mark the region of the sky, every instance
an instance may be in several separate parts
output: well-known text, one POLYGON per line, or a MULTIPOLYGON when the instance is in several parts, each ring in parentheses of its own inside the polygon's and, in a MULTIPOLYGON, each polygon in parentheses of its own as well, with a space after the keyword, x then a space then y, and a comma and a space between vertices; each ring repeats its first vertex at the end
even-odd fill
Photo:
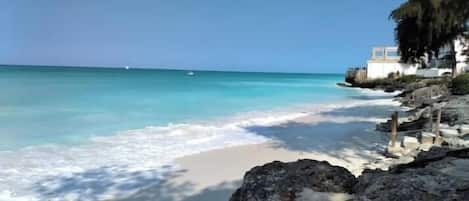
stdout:
POLYGON ((373 46, 394 45, 394 23, 389 18, 390 11, 400 5, 404 0, 217 0, 151 0, 129 1, 81 0, 77 1, 59 0, 0 0, 0 64, 76 66, 131 67, 242 71, 342 73, 349 67, 364 65, 369 57, 373 46))

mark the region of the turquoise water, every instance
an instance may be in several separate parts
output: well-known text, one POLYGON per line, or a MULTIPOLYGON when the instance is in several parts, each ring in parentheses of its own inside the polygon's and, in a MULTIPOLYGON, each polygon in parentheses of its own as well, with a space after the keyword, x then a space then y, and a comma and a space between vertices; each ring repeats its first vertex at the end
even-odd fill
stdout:
POLYGON ((355 92, 337 87, 334 84, 344 79, 342 74, 301 74, 222 72, 194 71, 194 76, 187 75, 187 71, 171 70, 84 68, 46 67, 22 67, 0 66, 0 146, 0 150, 5 150, 45 144, 80 144, 86 142, 90 137, 112 135, 125 130, 143 128, 147 126, 163 126, 172 123, 186 123, 211 120, 250 111, 264 111, 297 104, 326 102, 344 99, 355 92))

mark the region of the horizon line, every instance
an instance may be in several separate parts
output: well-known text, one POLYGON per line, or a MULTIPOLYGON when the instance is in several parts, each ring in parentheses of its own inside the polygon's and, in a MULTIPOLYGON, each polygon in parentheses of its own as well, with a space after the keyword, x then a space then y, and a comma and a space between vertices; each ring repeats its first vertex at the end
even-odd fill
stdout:
MULTIPOLYGON (((252 71, 230 70, 208 70, 200 69, 188 69, 190 68, 185 69, 176 67, 175 68, 171 67, 140 67, 142 66, 137 67, 127 66, 131 69, 138 70, 163 70, 186 71, 191 71, 214 72, 221 72, 244 73, 262 73, 285 74, 323 74, 338 75, 342 75, 345 73, 323 72, 297 72, 275 71, 252 71)), ((41 67, 64 68, 88 68, 93 69, 91 68, 102 69, 125 69, 126 66, 99 66, 77 65, 53 65, 31 64, 0 64, 0 67, 4 66, 21 67, 41 67)))

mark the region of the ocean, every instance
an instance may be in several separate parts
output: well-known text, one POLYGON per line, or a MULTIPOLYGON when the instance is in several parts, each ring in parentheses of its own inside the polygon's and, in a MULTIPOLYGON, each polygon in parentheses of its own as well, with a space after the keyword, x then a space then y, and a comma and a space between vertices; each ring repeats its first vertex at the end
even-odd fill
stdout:
POLYGON ((108 136, 123 131, 151 126, 166 126, 170 124, 201 122, 208 122, 218 118, 254 111, 266 111, 282 107, 305 103, 316 103, 343 99, 353 92, 334 86, 344 78, 338 74, 291 74, 194 71, 194 76, 188 75, 188 71, 168 70, 84 68, 46 67, 0 67, 0 127, 0 150, 14 149, 37 145, 52 144, 81 144, 96 136, 108 136))
POLYGON ((70 195, 62 193, 71 192, 60 188, 60 183, 76 177, 99 176, 101 180, 81 183, 66 187, 71 188, 82 197, 68 200, 88 200, 103 199, 135 191, 138 185, 96 193, 86 191, 116 180, 127 179, 121 175, 131 176, 143 171, 149 179, 145 184, 151 184, 175 168, 172 162, 175 158, 210 150, 238 145, 262 143, 272 139, 267 136, 259 135, 245 128, 254 125, 270 125, 337 107, 342 107, 365 100, 368 95, 358 90, 338 87, 335 83, 343 81, 343 74, 311 74, 203 71, 109 68, 83 68, 31 66, 24 67, 10 66, 0 66, 0 140, 0 199, 17 200, 57 200, 70 195), (106 175, 87 174, 105 168, 106 175))

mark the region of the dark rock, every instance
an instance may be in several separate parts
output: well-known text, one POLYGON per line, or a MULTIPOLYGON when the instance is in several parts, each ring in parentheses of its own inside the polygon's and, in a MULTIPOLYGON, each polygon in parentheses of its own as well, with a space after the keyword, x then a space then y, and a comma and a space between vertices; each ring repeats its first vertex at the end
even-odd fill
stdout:
POLYGON ((397 96, 401 97, 401 103, 406 106, 419 107, 430 105, 434 103, 440 102, 441 100, 446 98, 449 94, 449 89, 445 86, 447 85, 432 85, 425 87, 408 89, 399 95, 397 96))
POLYGON ((245 175, 243 184, 231 197, 230 201, 294 201, 305 188, 320 192, 352 193, 354 201, 398 201, 402 200, 411 201, 448 201, 469 200, 469 149, 451 150, 447 148, 434 147, 427 152, 420 152, 412 163, 393 166, 389 171, 377 170, 364 170, 361 176, 356 180, 345 168, 333 166, 326 162, 320 162, 312 160, 300 160, 296 162, 284 163, 277 161, 253 168, 245 175))
POLYGON ((309 188, 314 191, 321 192, 351 193, 356 181, 356 179, 349 171, 342 167, 330 165, 328 162, 321 162, 313 160, 309 160, 305 159, 294 162, 286 163, 276 161, 260 166, 255 167, 245 174, 242 186, 232 195, 230 201, 259 201, 270 200, 293 201, 304 188, 309 188))
POLYGON ((390 92, 391 92, 404 89, 405 85, 405 83, 400 82, 395 79, 391 79, 385 78, 384 79, 366 80, 360 81, 358 82, 354 81, 348 82, 350 81, 346 81, 351 84, 351 87, 362 88, 375 89, 384 90, 390 92))
MULTIPOLYGON (((407 131, 415 131, 416 133, 421 130, 424 129, 430 128, 430 123, 429 118, 421 117, 420 118, 414 121, 404 122, 398 125, 398 129, 397 130, 398 132, 407 131)), ((390 127, 391 121, 389 120, 386 122, 377 124, 376 126, 376 130, 384 132, 390 132, 391 130, 391 125, 390 127)))
POLYGON ((388 87, 385 87, 384 92, 391 93, 396 91, 396 88, 390 86, 386 86, 388 87))
POLYGON ((469 149, 454 150, 450 150, 446 148, 433 148, 428 152, 421 152, 413 162, 396 166, 387 171, 365 170, 362 175, 358 178, 358 182, 354 188, 356 195, 355 200, 387 200, 394 201, 403 200, 416 201, 467 200, 469 193, 469 175, 467 172, 467 165, 469 165, 469 149))
POLYGON ((469 95, 465 95, 467 96, 463 96, 455 97, 449 100, 446 106, 442 108, 442 121, 445 122, 449 122, 447 123, 451 125, 460 124, 468 124, 469 122, 469 95))
POLYGON ((357 192, 355 200, 374 200, 399 201, 403 200, 410 201, 438 201, 445 200, 449 194, 456 194, 454 187, 455 187, 455 182, 441 173, 431 171, 423 169, 425 170, 410 170, 400 174, 383 173, 378 175, 364 175, 359 177, 359 182, 356 187, 357 192))
POLYGON ((337 86, 342 87, 350 87, 353 85, 346 83, 336 83, 337 86))

